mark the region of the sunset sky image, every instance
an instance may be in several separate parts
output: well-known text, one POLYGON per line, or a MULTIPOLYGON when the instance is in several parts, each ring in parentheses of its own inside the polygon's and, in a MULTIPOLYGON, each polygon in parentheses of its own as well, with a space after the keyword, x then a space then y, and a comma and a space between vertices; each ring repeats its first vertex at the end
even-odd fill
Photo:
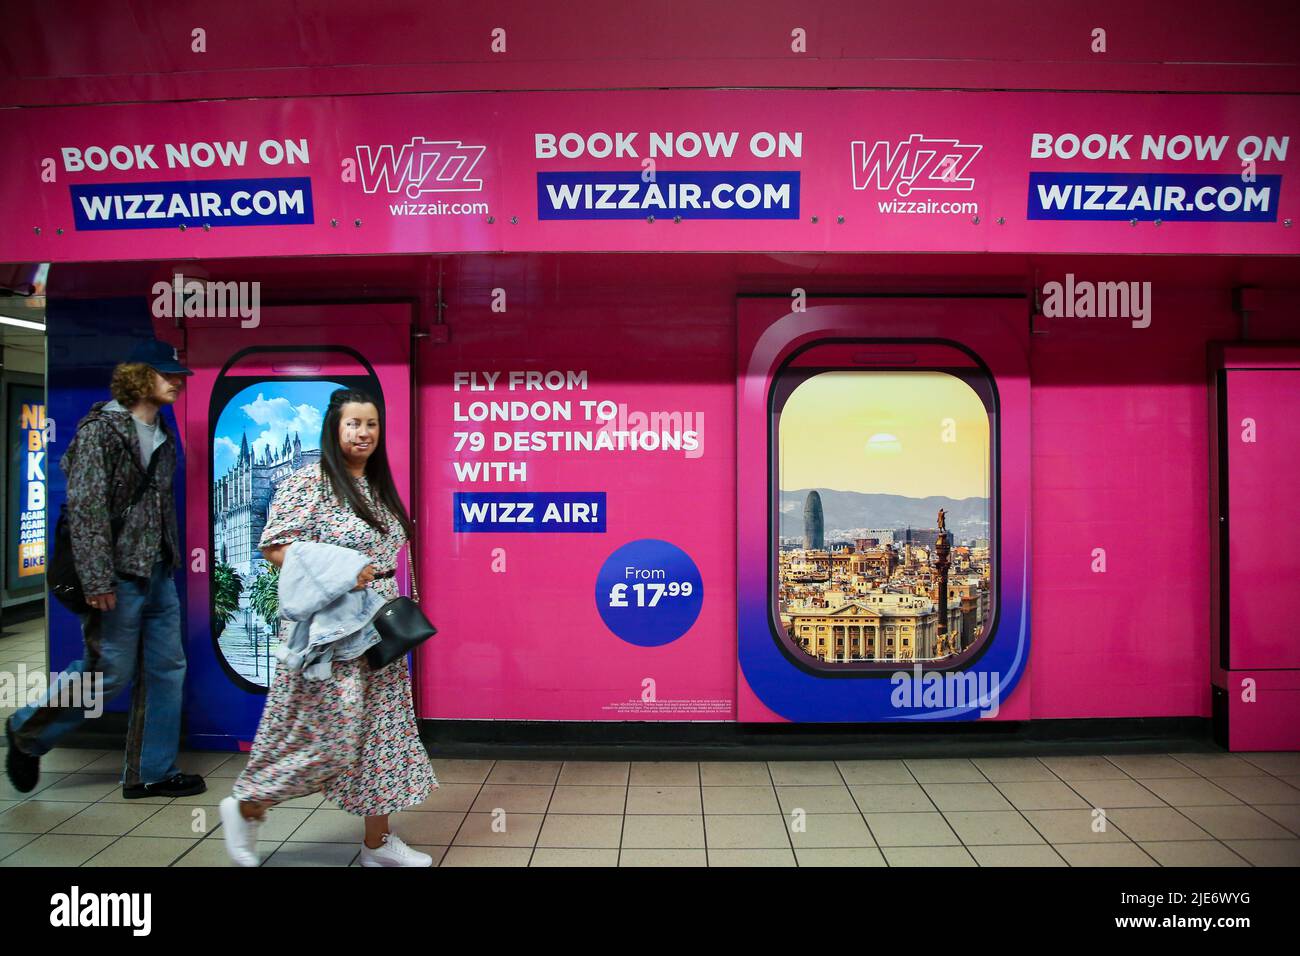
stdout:
POLYGON ((779 428, 780 490, 819 488, 922 498, 933 495, 953 498, 988 497, 989 423, 986 409, 976 392, 958 377, 939 371, 849 371, 822 372, 797 387, 782 409, 779 428), (943 441, 945 418, 955 421, 955 441, 943 441))

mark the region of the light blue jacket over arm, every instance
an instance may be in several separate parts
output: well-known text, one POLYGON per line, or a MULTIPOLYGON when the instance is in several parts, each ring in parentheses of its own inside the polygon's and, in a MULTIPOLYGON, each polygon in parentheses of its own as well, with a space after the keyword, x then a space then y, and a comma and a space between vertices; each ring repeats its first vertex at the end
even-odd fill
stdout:
POLYGON ((356 590, 357 576, 370 561, 368 557, 352 549, 324 543, 300 541, 287 546, 279 577, 278 592, 280 612, 287 625, 277 657, 286 667, 302 673, 306 679, 320 680, 330 677, 332 661, 354 660, 381 639, 370 622, 387 600, 371 588, 356 590))

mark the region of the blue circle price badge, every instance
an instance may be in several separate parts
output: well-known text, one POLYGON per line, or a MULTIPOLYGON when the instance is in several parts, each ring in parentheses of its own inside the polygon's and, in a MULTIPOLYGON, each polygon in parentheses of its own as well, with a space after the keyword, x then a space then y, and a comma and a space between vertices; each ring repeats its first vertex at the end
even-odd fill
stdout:
POLYGON ((656 539, 640 539, 619 547, 605 561, 597 577, 595 588, 596 605, 604 623, 620 639, 636 645, 650 647, 664 645, 680 637, 693 626, 702 608, 703 588, 700 572, 689 554, 671 543, 656 539))

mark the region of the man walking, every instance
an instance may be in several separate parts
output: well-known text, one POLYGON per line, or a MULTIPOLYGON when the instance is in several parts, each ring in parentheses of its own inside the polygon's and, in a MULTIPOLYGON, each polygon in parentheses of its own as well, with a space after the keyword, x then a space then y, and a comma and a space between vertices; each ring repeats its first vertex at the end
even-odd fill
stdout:
POLYGON ((84 645, 83 659, 72 663, 39 704, 18 709, 6 723, 6 770, 15 790, 28 793, 37 785, 40 758, 85 718, 87 707, 60 706, 59 684, 80 679, 81 691, 94 686, 94 675, 103 674, 101 707, 135 679, 128 724, 122 797, 185 796, 206 791, 202 777, 183 773, 175 764, 179 743, 181 703, 186 664, 181 637, 180 610, 173 578, 182 556, 172 484, 177 462, 176 440, 167 431, 160 409, 175 402, 189 370, 178 362, 175 348, 151 339, 115 368, 111 384, 113 400, 94 403, 59 463, 68 477, 65 517, 70 527, 74 565, 90 610, 81 616, 84 645), (124 519, 116 537, 111 524, 116 517, 124 519))

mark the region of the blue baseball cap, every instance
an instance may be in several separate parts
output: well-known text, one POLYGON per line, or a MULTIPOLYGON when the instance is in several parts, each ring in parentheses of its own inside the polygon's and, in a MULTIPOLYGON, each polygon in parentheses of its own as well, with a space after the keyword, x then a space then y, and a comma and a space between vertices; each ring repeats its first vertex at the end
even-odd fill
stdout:
POLYGON ((134 349, 127 361, 134 363, 145 363, 160 373, 170 374, 193 375, 192 371, 180 364, 177 348, 155 338, 141 343, 134 349))

